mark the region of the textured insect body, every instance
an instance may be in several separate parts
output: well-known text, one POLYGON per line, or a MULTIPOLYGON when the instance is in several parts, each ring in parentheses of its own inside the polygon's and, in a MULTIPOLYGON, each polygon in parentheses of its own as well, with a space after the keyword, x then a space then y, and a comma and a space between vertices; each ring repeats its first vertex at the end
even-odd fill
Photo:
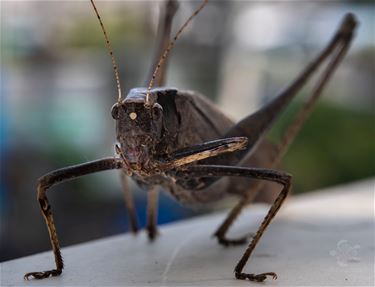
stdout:
MULTIPOLYGON (((161 185, 168 190, 175 190, 179 188, 185 188, 189 190, 201 189, 206 185, 202 182, 179 175, 171 169, 199 161, 203 163, 205 159, 217 154, 228 153, 246 147, 247 141, 246 137, 229 138, 224 141, 214 141, 223 136, 225 130, 234 124, 200 95, 189 91, 179 91, 173 88, 156 88, 149 91, 145 88, 136 88, 131 90, 125 99, 120 103, 116 103, 112 108, 112 116, 116 121, 117 140, 121 144, 116 148, 119 155, 123 158, 126 172, 141 184, 151 185, 156 184, 161 185), (150 108, 146 104, 147 92, 153 104, 150 108), (196 145, 196 150, 191 148, 196 145)), ((199 199, 193 202, 191 197, 190 203, 200 203, 199 199)), ((171 191, 172 195, 176 196, 176 191, 171 191)), ((211 197, 212 201, 219 198, 211 197)))
POLYGON ((163 87, 165 83, 166 57, 183 30, 193 17, 201 11, 207 0, 187 20, 170 42, 170 34, 173 16, 177 9, 176 1, 172 0, 167 1, 165 15, 160 19, 159 48, 150 75, 148 87, 131 89, 125 99, 122 98, 118 70, 104 26, 94 4, 91 0, 105 37, 107 46, 112 59, 119 93, 117 102, 112 108, 111 114, 116 123, 116 135, 118 143, 115 147, 116 156, 102 159, 53 171, 39 179, 37 194, 39 203, 48 228, 55 257, 56 269, 46 271, 26 273, 25 278, 33 277, 37 279, 60 275, 64 266, 51 210, 46 194, 49 188, 63 181, 100 171, 114 169, 120 170, 126 204, 130 217, 132 231, 136 232, 138 228, 134 206, 126 182, 127 175, 131 177, 141 186, 148 190, 147 225, 146 227, 149 238, 154 239, 157 234, 156 222, 157 204, 157 186, 160 186, 180 202, 193 205, 212 202, 224 198, 229 195, 236 195, 241 198, 223 223, 214 234, 220 244, 227 246, 247 243, 247 238, 226 238, 228 230, 241 211, 259 192, 271 191, 278 193, 270 209, 235 268, 236 279, 256 281, 264 281, 268 275, 274 279, 278 276, 273 272, 251 274, 243 272, 245 265, 265 230, 282 205, 291 188, 291 176, 284 172, 274 170, 301 127, 331 76, 349 48, 357 24, 353 14, 347 14, 330 43, 302 72, 284 91, 258 111, 235 123, 226 116, 206 98, 195 92, 163 87), (265 135, 277 118, 325 60, 330 59, 311 94, 276 146, 265 139, 265 135), (276 182, 282 187, 276 190, 263 182, 276 182))

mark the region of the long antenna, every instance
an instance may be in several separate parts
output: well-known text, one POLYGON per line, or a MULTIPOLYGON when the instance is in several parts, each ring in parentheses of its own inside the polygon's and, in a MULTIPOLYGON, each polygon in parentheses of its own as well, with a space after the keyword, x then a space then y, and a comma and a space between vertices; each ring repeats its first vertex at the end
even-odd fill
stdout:
POLYGON ((118 70, 118 67, 116 63, 112 48, 103 23, 96 7, 93 0, 90 0, 91 3, 94 9, 96 15, 98 19, 105 38, 107 49, 110 55, 114 71, 117 85, 118 93, 118 102, 120 103, 122 99, 122 97, 120 81, 118 70))
POLYGON ((145 106, 151 106, 150 99, 150 91, 153 86, 156 77, 158 72, 165 60, 171 49, 174 47, 175 43, 183 31, 186 27, 191 21, 204 7, 207 4, 208 0, 204 0, 203 2, 197 9, 186 21, 177 32, 174 37, 173 39, 165 50, 156 67, 154 71, 147 90, 145 106))

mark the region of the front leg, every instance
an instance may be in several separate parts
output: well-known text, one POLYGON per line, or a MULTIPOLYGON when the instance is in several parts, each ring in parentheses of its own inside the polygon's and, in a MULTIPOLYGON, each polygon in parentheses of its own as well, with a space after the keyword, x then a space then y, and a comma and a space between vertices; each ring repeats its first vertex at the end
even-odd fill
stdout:
MULTIPOLYGON (((214 157, 225 153, 234 152, 245 148, 247 143, 247 138, 243 137, 234 137, 232 138, 227 138, 210 141, 199 144, 178 150, 169 155, 168 158, 160 159, 161 161, 157 167, 158 173, 167 171, 182 166, 208 158, 214 157)), ((152 242, 158 234, 157 227, 157 216, 158 194, 157 187, 154 187, 148 191, 147 206, 147 218, 146 229, 148 237, 152 242)), ((118 154, 122 155, 117 146, 118 154)))
POLYGON ((250 256, 260 239, 265 230, 280 208, 291 188, 291 176, 283 172, 268 169, 254 168, 238 167, 214 165, 198 165, 196 166, 192 166, 178 172, 182 176, 196 177, 200 178, 209 177, 236 176, 245 177, 269 181, 275 182, 281 184, 283 187, 280 193, 271 207, 257 231, 245 252, 238 263, 235 268, 235 275, 237 279, 261 282, 265 280, 267 276, 271 276, 274 279, 278 278, 275 272, 269 272, 258 274, 250 274, 242 272, 250 256))
POLYGON ((59 242, 54 222, 50 204, 49 203, 45 192, 51 187, 65 181, 70 180, 85 175, 101 171, 122 168, 122 160, 115 158, 105 158, 102 159, 78 165, 68 167, 53 171, 43 176, 38 180, 37 193, 37 197, 41 210, 43 216, 46 222, 55 259, 56 269, 38 272, 31 272, 24 275, 24 279, 28 280, 31 277, 38 279, 48 278, 47 277, 60 275, 64 266, 61 254, 59 242))
POLYGON ((166 171, 172 169, 195 162, 205 159, 210 158, 226 153, 234 152, 245 149, 248 141, 246 137, 233 137, 215 140, 214 140, 191 146, 178 150, 174 152, 167 158, 160 158, 161 162, 157 167, 159 171, 166 171))

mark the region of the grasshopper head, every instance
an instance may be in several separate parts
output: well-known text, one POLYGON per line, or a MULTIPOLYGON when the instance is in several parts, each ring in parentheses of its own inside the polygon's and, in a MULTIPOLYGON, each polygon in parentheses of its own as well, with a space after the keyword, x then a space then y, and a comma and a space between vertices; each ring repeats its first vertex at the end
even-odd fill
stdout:
MULTIPOLYGON (((116 127, 117 139, 120 144, 123 155, 129 163, 139 167, 143 166, 149 161, 153 154, 155 149, 155 145, 159 142, 162 136, 163 124, 163 109, 155 100, 151 106, 145 105, 146 99, 147 89, 137 88, 131 90, 125 99, 121 102, 116 103, 112 108, 112 116, 116 121, 116 127)), ((151 96, 154 91, 151 90, 151 96)))

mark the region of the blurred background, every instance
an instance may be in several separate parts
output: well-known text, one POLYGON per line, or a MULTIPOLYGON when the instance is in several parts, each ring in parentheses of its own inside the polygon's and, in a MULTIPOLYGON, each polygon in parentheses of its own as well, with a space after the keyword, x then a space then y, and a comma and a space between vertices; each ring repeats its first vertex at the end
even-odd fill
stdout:
MULTIPOLYGON (((374 100, 375 45, 374 34, 374 5, 372 1, 211 1, 184 32, 170 56, 168 78, 168 85, 179 88, 199 91, 217 103, 226 114, 237 120, 254 111, 284 88, 328 42, 347 11, 355 13, 360 23, 353 45, 283 162, 283 169, 294 175, 294 194, 303 193, 323 187, 362 179, 374 176, 374 125, 375 121, 374 100)), ((114 122, 110 115, 110 109, 117 97, 113 71, 100 28, 89 1, 1 1, 0 123, 1 171, 0 193, 1 231, 0 261, 6 260, 50 249, 48 234, 36 200, 36 183, 38 177, 55 169, 113 155, 115 139, 114 122)), ((54 187, 49 196, 62 246, 129 231, 129 222, 124 206, 118 172, 108 171, 54 187)), ((158 19, 162 1, 96 1, 112 43, 125 93, 131 88, 144 85, 152 58, 158 19)), ((200 214, 213 209, 188 209, 163 194, 160 199, 158 220, 160 224, 200 214)), ((289 108, 269 136, 277 139, 315 82, 311 81, 289 108)), ((189 17, 200 1, 182 1, 174 23, 174 32, 189 17)), ((145 192, 132 185, 141 226, 145 223, 145 192)))

